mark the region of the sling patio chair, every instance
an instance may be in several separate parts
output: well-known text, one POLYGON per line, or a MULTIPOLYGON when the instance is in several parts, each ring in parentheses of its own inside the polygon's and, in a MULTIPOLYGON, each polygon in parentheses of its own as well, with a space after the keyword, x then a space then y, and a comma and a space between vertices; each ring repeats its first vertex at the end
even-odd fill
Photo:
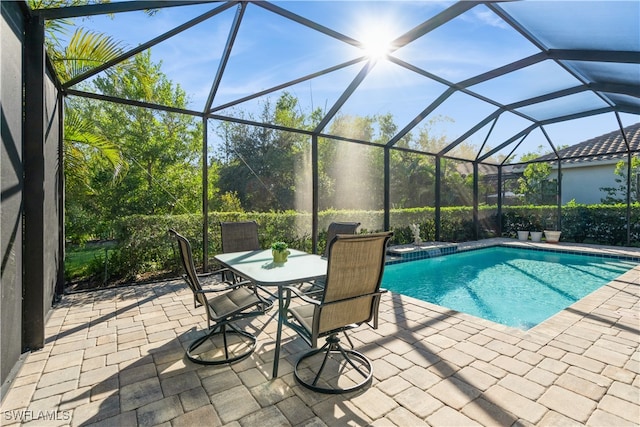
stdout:
POLYGON ((251 355, 256 346, 257 338, 248 332, 242 330, 235 324, 242 320, 264 314, 271 308, 273 303, 263 297, 258 293, 259 287, 247 282, 227 283, 227 287, 215 289, 203 289, 200 278, 195 269, 191 247, 187 239, 174 230, 169 230, 170 234, 174 235, 177 240, 179 247, 180 256, 185 273, 182 277, 194 293, 194 308, 202 306, 206 309, 208 332, 191 343, 186 351, 187 358, 196 364, 215 365, 231 363, 241 360, 251 355), (207 296, 214 293, 212 297, 207 296))
MULTIPOLYGON (((260 245, 258 231, 258 224, 254 221, 241 221, 239 222, 220 222, 222 252, 225 253, 249 251, 258 250, 262 249, 260 245)), ((224 277, 235 282, 245 280, 239 277, 234 273, 228 272, 224 277)))
POLYGON ((356 234, 357 229, 360 225, 360 222, 331 222, 327 229, 327 233, 325 249, 322 255, 326 258, 328 255, 328 250, 330 242, 334 239, 337 234, 356 234))
MULTIPOLYGON (((361 222, 331 222, 327 229, 326 245, 322 256, 326 258, 328 255, 328 249, 332 240, 334 239, 337 234, 355 234, 361 222)), ((304 292, 308 295, 318 295, 324 287, 324 279, 320 279, 309 283, 304 292)), ((304 283, 299 287, 304 289, 304 283)))
POLYGON ((365 322, 375 329, 378 325, 378 309, 381 296, 385 291, 379 288, 384 269, 386 248, 392 232, 351 235, 338 234, 329 245, 326 283, 320 299, 311 298, 292 286, 285 288, 284 315, 284 324, 290 327, 302 337, 313 349, 300 357, 295 366, 294 375, 297 381, 305 387, 317 392, 335 394, 355 391, 367 386, 372 381, 373 371, 371 362, 363 353, 342 347, 338 333, 358 327, 365 322), (317 348, 317 342, 320 337, 326 337, 326 342, 321 348, 317 348))
POLYGON ((222 252, 225 253, 245 251, 260 250, 261 248, 258 236, 258 224, 254 221, 243 221, 241 222, 220 222, 222 248, 222 252))

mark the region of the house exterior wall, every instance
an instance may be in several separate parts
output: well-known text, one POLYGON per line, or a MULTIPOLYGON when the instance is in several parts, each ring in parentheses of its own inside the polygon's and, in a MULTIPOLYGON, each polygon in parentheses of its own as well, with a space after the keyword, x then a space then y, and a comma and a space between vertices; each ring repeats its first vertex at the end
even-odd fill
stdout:
MULTIPOLYGON (((607 194, 599 188, 606 187, 617 187, 618 185, 615 181, 616 176, 614 172, 617 161, 584 162, 574 165, 562 165, 562 204, 565 204, 574 199, 576 203, 587 204, 598 204, 607 194)), ((555 166, 551 176, 556 176, 557 170, 555 166)))

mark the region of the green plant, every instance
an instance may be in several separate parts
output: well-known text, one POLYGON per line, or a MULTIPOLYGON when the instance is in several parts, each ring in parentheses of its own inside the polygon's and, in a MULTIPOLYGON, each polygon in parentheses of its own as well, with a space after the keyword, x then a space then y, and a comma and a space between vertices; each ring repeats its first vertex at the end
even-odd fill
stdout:
MULTIPOLYGON (((119 282, 162 274, 180 274, 181 267, 175 242, 166 234, 169 228, 176 229, 190 240, 197 268, 201 268, 203 259, 202 216, 197 214, 177 215, 130 216, 114 221, 114 239, 108 251, 108 282, 119 282)), ((213 212, 209 214, 209 235, 207 252, 209 256, 221 252, 219 222, 224 221, 256 220, 259 225, 259 237, 262 248, 270 248, 274 242, 279 243, 288 242, 287 247, 308 252, 312 252, 311 215, 305 212, 280 211, 276 212, 213 212)), ((580 205, 573 202, 562 207, 561 230, 564 241, 603 243, 619 245, 627 245, 626 216, 626 205, 580 205)), ((505 206, 499 217, 494 208, 480 207, 478 238, 493 237, 501 220, 503 235, 515 237, 516 231, 525 225, 542 224, 557 216, 557 206, 505 206)), ((428 208, 394 209, 391 213, 391 229, 395 231, 393 244, 405 244, 414 241, 408 224, 420 224, 421 238, 425 241, 435 240, 435 227, 434 208, 428 208)), ((476 239, 472 207, 442 207, 441 214, 440 241, 463 241, 476 239)), ((67 280, 84 280, 89 277, 102 281, 105 275, 104 248, 100 251, 89 251, 81 256, 73 252, 85 252, 71 247, 67 253, 66 266, 67 280)), ((332 220, 361 220, 360 233, 382 230, 383 211, 344 211, 332 210, 319 212, 319 230, 317 253, 322 253, 326 239, 326 226, 332 220)), ((630 246, 640 246, 640 203, 631 205, 630 246)))
POLYGON ((275 242, 271 245, 271 249, 277 251, 283 251, 288 249, 288 245, 286 242, 278 241, 279 242, 275 242))

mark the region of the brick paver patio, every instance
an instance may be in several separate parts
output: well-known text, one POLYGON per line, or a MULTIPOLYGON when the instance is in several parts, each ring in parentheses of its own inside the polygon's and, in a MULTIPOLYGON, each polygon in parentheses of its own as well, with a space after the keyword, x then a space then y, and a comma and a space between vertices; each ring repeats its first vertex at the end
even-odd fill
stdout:
POLYGON ((640 266, 526 333, 397 294, 386 293, 381 306, 381 325, 376 331, 364 326, 350 334, 357 347, 373 360, 375 377, 372 386, 358 393, 335 396, 314 393, 298 386, 291 373, 297 356, 309 348, 286 328, 279 378, 270 380, 276 324, 269 315, 255 319, 246 327, 259 335, 259 347, 251 358, 230 366, 208 367, 193 364, 184 358, 184 346, 207 325, 201 309, 193 310, 193 296, 181 280, 69 295, 55 307, 47 324, 45 348, 28 355, 2 404, 2 425, 27 425, 182 426, 219 425, 242 426, 308 426, 369 425, 390 426, 555 425, 638 426, 640 419, 640 266))

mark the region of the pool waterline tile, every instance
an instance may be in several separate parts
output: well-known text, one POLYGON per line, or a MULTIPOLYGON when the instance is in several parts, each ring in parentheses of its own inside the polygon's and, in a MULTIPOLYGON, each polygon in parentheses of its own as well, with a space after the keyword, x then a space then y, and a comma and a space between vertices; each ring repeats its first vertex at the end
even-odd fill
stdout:
POLYGON ((595 247, 592 245, 560 242, 554 243, 522 241, 508 238, 493 238, 476 241, 455 243, 445 242, 424 242, 420 244, 410 244, 390 246, 387 251, 387 265, 441 256, 498 246, 518 248, 539 251, 565 253, 636 262, 640 263, 640 248, 635 248, 608 246, 599 246, 595 247))

